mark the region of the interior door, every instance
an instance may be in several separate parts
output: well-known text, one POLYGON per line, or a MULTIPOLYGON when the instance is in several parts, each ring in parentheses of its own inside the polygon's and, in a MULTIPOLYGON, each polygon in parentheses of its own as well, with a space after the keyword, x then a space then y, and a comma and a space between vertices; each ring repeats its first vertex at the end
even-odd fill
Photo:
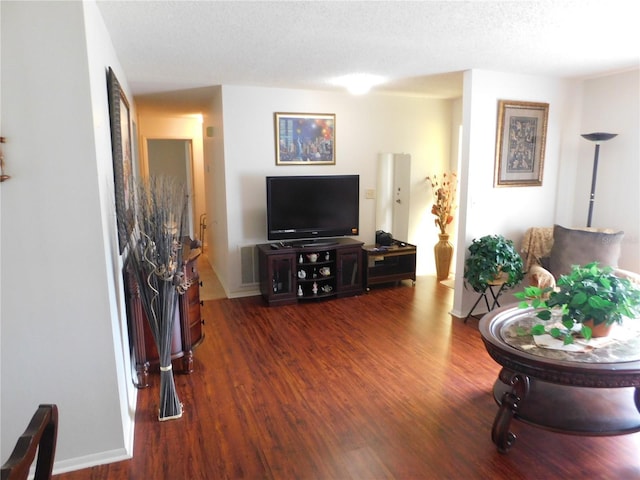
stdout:
POLYGON ((376 230, 382 230, 392 233, 394 238, 405 242, 408 240, 409 224, 411 172, 411 156, 407 154, 380 154, 378 158, 377 192, 376 199, 376 230))
POLYGON ((194 239, 194 213, 193 188, 193 180, 192 159, 191 140, 175 139, 147 139, 148 167, 150 176, 154 176, 163 175, 173 177, 179 182, 185 186, 188 205, 188 229, 190 237, 194 239))
POLYGON ((393 179, 393 212, 392 233, 397 240, 408 242, 410 203, 411 156, 407 154, 395 154, 393 166, 394 172, 393 179))

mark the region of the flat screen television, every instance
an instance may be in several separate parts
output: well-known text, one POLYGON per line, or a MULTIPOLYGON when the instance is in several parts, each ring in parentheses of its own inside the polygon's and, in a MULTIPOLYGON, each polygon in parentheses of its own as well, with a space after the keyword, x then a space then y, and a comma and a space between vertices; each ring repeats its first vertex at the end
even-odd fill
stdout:
POLYGON ((272 176, 266 178, 267 208, 267 228, 269 241, 299 240, 359 235, 359 175, 328 175, 326 176, 272 176))

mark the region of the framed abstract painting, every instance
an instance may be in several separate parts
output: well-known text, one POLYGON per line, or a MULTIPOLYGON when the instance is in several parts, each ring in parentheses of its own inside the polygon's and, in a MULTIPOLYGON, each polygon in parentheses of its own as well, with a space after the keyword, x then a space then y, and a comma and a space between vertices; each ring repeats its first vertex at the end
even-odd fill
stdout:
POLYGON ((276 113, 275 114, 275 133, 276 155, 276 165, 335 165, 335 114, 276 113))

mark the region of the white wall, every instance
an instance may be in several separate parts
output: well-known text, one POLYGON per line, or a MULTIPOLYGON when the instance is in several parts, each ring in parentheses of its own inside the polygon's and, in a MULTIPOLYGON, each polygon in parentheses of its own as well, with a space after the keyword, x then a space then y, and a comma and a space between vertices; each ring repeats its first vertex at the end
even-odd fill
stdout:
POLYGON ((360 220, 360 240, 371 244, 375 238, 375 200, 364 198, 365 189, 376 188, 377 154, 383 152, 410 153, 412 158, 411 229, 407 240, 418 245, 419 273, 425 273, 433 263, 433 246, 437 241, 437 231, 430 214, 424 212, 430 208, 431 198, 424 178, 430 173, 448 168, 450 152, 451 101, 377 95, 357 97, 342 93, 232 86, 222 86, 222 95, 224 134, 224 173, 228 224, 228 257, 216 271, 226 273, 221 280, 229 296, 252 295, 257 293, 255 286, 248 287, 241 285, 240 247, 266 242, 266 209, 265 176, 272 175, 332 174, 359 174, 361 193, 360 220), (275 166, 274 112, 336 113, 336 166, 275 166))
POLYGON ((78 2, 1 2, 2 91, 2 133, 9 140, 3 151, 12 179, 2 184, 0 256, 2 283, 0 315, 1 347, 1 415, 2 459, 6 458, 39 403, 57 403, 60 409, 60 421, 55 471, 125 458, 132 452, 134 393, 130 378, 127 334, 124 324, 121 277, 116 238, 106 85, 106 65, 113 65, 126 90, 125 80, 95 4, 78 2))
MULTIPOLYGON (((515 241, 518 250, 523 233, 531 226, 552 226, 556 218, 557 192, 561 185, 558 173, 562 164, 573 160, 571 152, 564 144, 565 138, 573 144, 577 129, 575 110, 580 102, 578 83, 574 82, 549 78, 475 70, 465 72, 464 80, 463 113, 464 136, 460 182, 458 238, 455 252, 457 265, 453 313, 458 316, 466 316, 477 295, 463 286, 463 266, 468 247, 474 239, 490 234, 500 234, 515 241), (499 99, 550 103, 542 187, 493 188, 498 103, 499 99)), ((563 182, 572 180, 568 176, 563 182)))
POLYGON ((224 137, 224 128, 222 106, 222 87, 215 87, 209 108, 204 117, 204 130, 210 129, 211 135, 206 134, 203 142, 204 160, 204 177, 206 200, 207 224, 206 234, 207 250, 207 257, 227 294, 230 290, 227 284, 229 276, 228 270, 229 246, 228 239, 227 204, 225 168, 224 137))
MULTIPOLYGON (((583 107, 579 133, 606 132, 619 134, 615 138, 603 143, 600 148, 596 190, 592 221, 594 227, 612 228, 625 231, 620 261, 620 266, 631 271, 640 272, 640 94, 640 69, 627 72, 585 80, 581 100, 583 107)), ((594 143, 577 136, 577 159, 574 173, 576 186, 573 207, 568 213, 576 225, 586 225, 595 147, 594 143)))
MULTIPOLYGON (((130 458, 133 453, 135 411, 137 393, 132 380, 132 372, 122 272, 123 266, 119 251, 115 213, 114 177, 108 102, 105 80, 107 67, 111 66, 118 78, 125 95, 131 100, 125 74, 120 65, 102 18, 94 2, 85 2, 84 7, 85 33, 87 37, 87 52, 91 93, 91 105, 95 146, 95 161, 97 168, 105 268, 105 277, 111 311, 109 317, 112 336, 115 374, 115 392, 119 403, 110 405, 119 420, 113 427, 113 436, 106 445, 89 445, 88 455, 71 454, 66 462, 60 456, 56 466, 59 471, 68 470, 130 458)), ((135 105, 130 101, 131 119, 135 118, 135 105)), ((77 440, 75 435, 69 438, 77 440)), ((107 356, 105 362, 111 361, 107 356)))
MULTIPOLYGON (((463 104, 464 130, 459 218, 459 235, 456 252, 458 266, 463 264, 471 240, 487 234, 501 234, 513 240, 520 250, 523 233, 531 226, 552 226, 556 223, 570 227, 586 226, 586 221, 593 160, 594 144, 581 138, 580 134, 596 131, 611 131, 620 135, 601 147, 593 226, 620 229, 626 232, 619 266, 634 271, 640 271, 639 249, 640 199, 638 184, 640 177, 639 146, 639 70, 582 81, 535 77, 474 70, 465 73, 463 104), (493 188, 497 103, 499 99, 544 102, 550 104, 543 181, 542 187, 493 188)), ((457 270, 453 314, 465 317, 477 295, 463 288, 462 267, 457 270)))

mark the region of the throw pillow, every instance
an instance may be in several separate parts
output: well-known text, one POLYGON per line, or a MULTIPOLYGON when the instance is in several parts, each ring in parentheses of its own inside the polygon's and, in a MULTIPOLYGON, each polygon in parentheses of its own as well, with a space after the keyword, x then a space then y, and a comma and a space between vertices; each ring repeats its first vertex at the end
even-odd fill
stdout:
POLYGON ((550 270, 555 277, 570 273, 572 265, 584 265, 596 261, 602 266, 617 267, 621 251, 621 243, 625 232, 608 233, 566 228, 555 224, 553 233, 554 241, 550 256, 550 270))

